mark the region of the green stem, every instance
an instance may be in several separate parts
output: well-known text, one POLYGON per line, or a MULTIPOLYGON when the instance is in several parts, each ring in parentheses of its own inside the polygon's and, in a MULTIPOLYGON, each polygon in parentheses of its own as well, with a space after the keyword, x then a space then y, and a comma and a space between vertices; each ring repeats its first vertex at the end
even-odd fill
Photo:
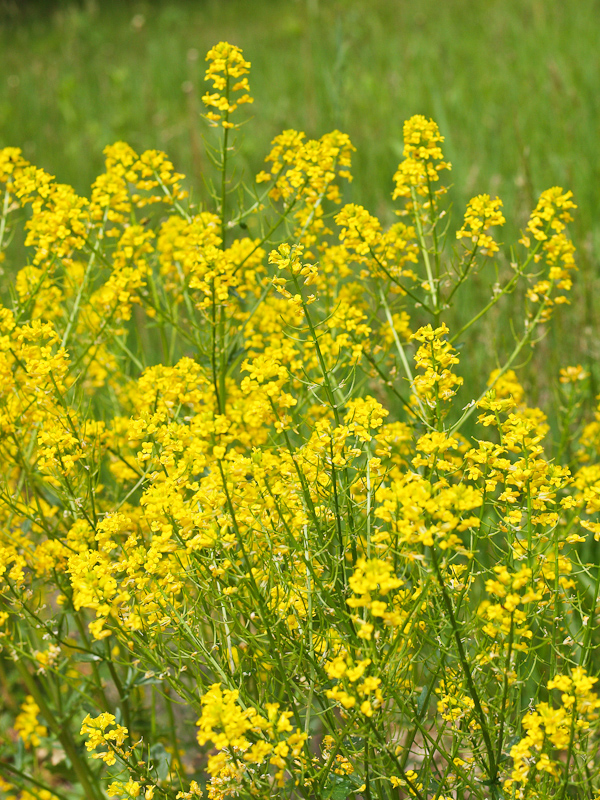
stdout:
MULTIPOLYGON (((72 328, 78 317, 82 297, 88 281, 88 277, 94 265, 98 251, 99 242, 97 239, 95 247, 92 250, 78 291, 75 300, 72 311, 61 342, 61 346, 64 350, 67 345, 72 328)), ((106 212, 105 217, 106 220, 106 212)))
POLYGON ((414 187, 411 187, 411 195, 413 203, 413 208, 414 212, 413 217, 416 226, 420 249, 423 257, 429 285, 432 302, 433 313, 436 318, 436 324, 439 313, 437 291, 437 285, 434 278, 429 257, 429 253, 426 245, 420 216, 418 211, 419 206, 414 187))
POLYGON ((23 664, 17 659, 15 665, 30 693, 33 697, 48 725, 54 734, 58 738, 71 762, 74 770, 80 782, 88 800, 92 799, 103 800, 103 796, 94 778, 90 773, 89 765, 81 759, 74 742, 70 730, 57 720, 48 706, 34 679, 23 664))
POLYGON ((508 644, 508 650, 507 654, 504 674, 503 691, 502 699, 501 703, 500 720, 496 753, 496 763, 500 762, 502 753, 505 721, 505 712, 508 695, 510 662, 512 654, 514 631, 514 612, 512 612, 508 644))
POLYGON ((0 253, 3 245, 4 236, 6 228, 6 221, 8 213, 9 201, 9 197, 10 197, 8 189, 6 189, 4 195, 2 214, 0 218, 0 253))
POLYGON ((460 662, 467 684, 470 696, 473 701, 478 718, 488 758, 487 770, 489 779, 494 783, 497 778, 497 764, 490 735, 487 727, 486 718, 466 655, 451 600, 448 594, 441 571, 434 544, 431 548, 432 560, 437 577, 457 648, 460 662))
POLYGON ((509 293, 519 279, 524 275, 524 271, 534 258, 542 244, 539 241, 520 269, 517 270, 515 274, 502 290, 479 312, 456 333, 450 339, 450 343, 454 343, 462 334, 476 322, 505 295, 509 293))
POLYGON ((570 735, 564 770, 564 776, 562 788, 560 795, 559 800, 564 800, 569 784, 569 770, 571 758, 572 758, 575 734, 576 727, 577 707, 576 699, 574 697, 573 707, 571 717, 571 724, 570 735))
POLYGON ((477 408, 479 403, 498 381, 510 368, 523 348, 530 340, 546 306, 546 302, 543 302, 525 334, 517 344, 506 362, 498 371, 492 383, 488 385, 476 400, 471 402, 458 421, 452 426, 448 432, 448 437, 457 432, 477 408))
MULTIPOLYGON (((380 285, 379 288, 380 298, 388 324, 391 330, 394 341, 407 378, 412 390, 414 378, 406 355, 395 328, 392 315, 384 294, 380 285)), ((427 416, 425 409, 419 396, 415 393, 421 414, 421 420, 425 425, 427 416)))

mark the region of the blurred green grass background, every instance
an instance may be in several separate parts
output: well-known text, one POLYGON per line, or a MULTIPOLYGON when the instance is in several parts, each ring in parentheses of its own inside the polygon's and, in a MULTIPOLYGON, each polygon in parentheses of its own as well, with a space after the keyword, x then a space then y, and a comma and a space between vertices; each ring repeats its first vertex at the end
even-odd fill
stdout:
POLYGON ((102 148, 120 137, 138 148, 159 147, 168 151, 180 168, 198 182, 203 167, 199 94, 203 91, 204 53, 221 38, 240 45, 252 63, 253 119, 246 129, 245 155, 253 169, 258 169, 272 137, 285 127, 299 128, 314 136, 336 127, 349 133, 357 148, 353 196, 383 215, 390 206, 391 177, 401 154, 403 120, 416 112, 435 117, 446 136, 446 153, 454 165, 455 199, 462 202, 478 191, 498 192, 510 210, 523 218, 539 191, 554 183, 570 187, 577 195, 581 233, 599 237, 600 161, 598 157, 600 66, 600 3, 596 0, 446 0, 345 0, 174 0, 154 3, 96 0, 91 2, 23 3, 19 13, 5 12, 0 37, 0 127, 2 143, 22 146, 26 156, 84 192, 102 167, 102 148))
POLYGON ((188 175, 195 194, 203 196, 203 176, 209 169, 203 146, 205 127, 201 118, 205 51, 223 38, 242 47, 251 64, 252 118, 245 127, 241 157, 249 172, 259 171, 271 139, 284 128, 298 128, 315 137, 336 127, 349 133, 356 147, 353 182, 344 199, 361 203, 388 221, 392 220, 392 176, 401 157, 403 120, 418 112, 435 118, 446 138, 445 153, 453 164, 451 197, 457 224, 467 199, 483 191, 501 195, 508 221, 503 241, 513 242, 542 189, 558 184, 573 190, 579 207, 571 233, 578 247, 580 269, 572 307, 561 313, 546 347, 559 350, 558 360, 594 365, 600 353, 594 296, 600 287, 600 160, 597 153, 600 130, 600 0, 245 0, 181 0, 137 2, 126 0, 0 1, 0 145, 20 145, 26 157, 84 193, 103 166, 104 145, 122 138, 138 149, 158 147, 169 153, 178 169, 188 175))

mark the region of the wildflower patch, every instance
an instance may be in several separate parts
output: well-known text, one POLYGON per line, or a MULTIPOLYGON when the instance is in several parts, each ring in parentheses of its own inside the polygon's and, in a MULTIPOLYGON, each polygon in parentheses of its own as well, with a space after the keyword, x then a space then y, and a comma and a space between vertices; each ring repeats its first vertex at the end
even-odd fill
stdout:
POLYGON ((0 312, 0 676, 6 706, 0 717, 0 796, 10 798, 252 798, 415 798, 419 800, 593 798, 600 792, 598 679, 599 657, 600 411, 584 409, 585 369, 566 364, 552 377, 562 410, 558 422, 530 403, 518 369, 574 290, 575 249, 567 230, 575 209, 571 193, 557 186, 543 192, 507 262, 501 238, 505 215, 501 200, 482 193, 471 200, 458 230, 448 234, 445 183, 450 169, 437 123, 418 114, 405 123, 403 159, 393 179, 399 220, 388 227, 358 203, 343 204, 354 149, 348 136, 336 130, 313 140, 300 131, 284 130, 265 150, 265 170, 240 186, 235 158, 251 95, 251 65, 238 48, 223 41, 209 51, 205 102, 217 175, 211 208, 200 207, 166 154, 117 143, 105 149, 105 169, 84 198, 25 160, 18 148, 0 150, 0 254, 10 256, 12 234, 23 231, 29 259, 12 276, 0 312), (513 343, 476 385, 462 378, 482 319, 496 306, 511 318, 513 343), (478 270, 493 270, 498 278, 491 293, 457 331, 449 312, 478 270))

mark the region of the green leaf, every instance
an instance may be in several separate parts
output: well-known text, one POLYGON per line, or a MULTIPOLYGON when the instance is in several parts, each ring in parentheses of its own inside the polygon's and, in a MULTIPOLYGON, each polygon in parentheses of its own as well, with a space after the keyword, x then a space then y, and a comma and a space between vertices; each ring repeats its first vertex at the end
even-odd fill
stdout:
POLYGON ((429 688, 426 684, 422 689, 417 703, 417 714, 419 719, 422 717, 429 694, 429 688))
POLYGON ((349 787, 342 785, 338 785, 333 788, 330 796, 331 800, 346 800, 350 791, 349 787))
POLYGON ((349 776, 340 776, 332 775, 331 777, 332 783, 324 787, 323 797, 329 800, 345 800, 356 791, 355 781, 349 776))
POLYGON ((157 775, 159 781, 165 781, 170 772, 170 768, 171 758, 162 743, 157 743, 150 748, 150 758, 157 775))

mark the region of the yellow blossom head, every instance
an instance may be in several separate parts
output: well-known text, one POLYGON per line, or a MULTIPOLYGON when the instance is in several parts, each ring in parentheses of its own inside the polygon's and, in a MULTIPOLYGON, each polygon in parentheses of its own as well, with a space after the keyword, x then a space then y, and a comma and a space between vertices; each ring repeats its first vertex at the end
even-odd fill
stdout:
POLYGON ((247 75, 250 69, 251 63, 245 60, 239 47, 225 42, 220 42, 207 53, 206 59, 209 63, 205 76, 205 81, 212 81, 214 92, 207 91, 202 98, 204 104, 211 109, 206 115, 215 125, 220 123, 223 128, 233 128, 237 126, 229 120, 229 116, 241 104, 254 102, 249 93, 250 90, 247 75))
POLYGON ((475 247, 484 255, 492 255, 499 250, 497 243, 487 231, 492 227, 505 224, 505 218, 501 212, 502 202, 498 197, 492 199, 488 194, 482 194, 471 199, 468 204, 464 219, 463 225, 456 235, 458 239, 469 238, 475 247))
MULTIPOLYGON (((436 123, 432 120, 420 115, 415 115, 404 123, 404 147, 403 151, 404 159, 400 164, 394 177, 395 189, 392 196, 394 200, 399 197, 410 197, 413 190, 420 195, 426 197, 432 193, 431 185, 439 180, 439 171, 452 168, 450 163, 445 161, 440 145, 444 140, 436 123)), ((437 193, 445 191, 442 187, 437 193)))

